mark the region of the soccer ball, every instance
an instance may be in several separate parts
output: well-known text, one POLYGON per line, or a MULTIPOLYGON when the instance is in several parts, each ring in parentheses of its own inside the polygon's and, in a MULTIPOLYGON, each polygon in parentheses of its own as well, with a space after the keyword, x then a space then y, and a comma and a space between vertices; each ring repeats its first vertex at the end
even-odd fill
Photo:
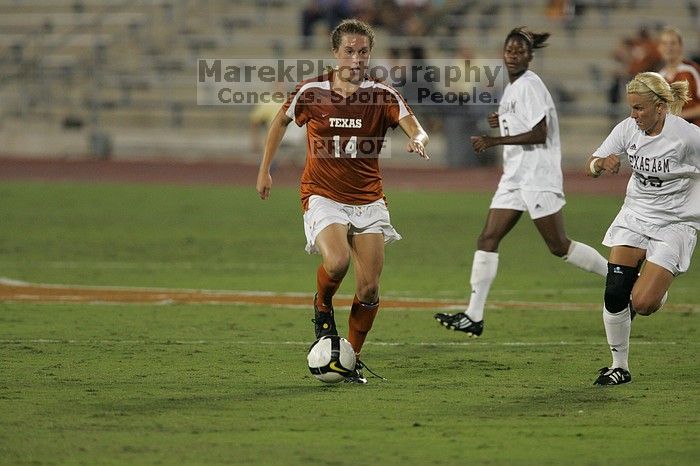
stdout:
POLYGON ((349 341, 342 337, 330 335, 322 337, 314 342, 311 346, 307 355, 308 367, 312 375, 323 382, 330 383, 336 383, 340 382, 354 370, 356 362, 355 353, 349 341))

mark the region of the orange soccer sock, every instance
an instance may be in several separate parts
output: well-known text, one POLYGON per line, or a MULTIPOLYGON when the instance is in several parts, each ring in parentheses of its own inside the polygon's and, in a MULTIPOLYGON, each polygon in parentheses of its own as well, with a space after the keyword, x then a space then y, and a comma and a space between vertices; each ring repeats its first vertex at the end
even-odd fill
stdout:
POLYGON ((351 344, 358 358, 367 335, 371 329, 379 308, 379 302, 371 304, 362 303, 355 295, 349 317, 349 323, 348 340, 351 344))
POLYGON ((322 263, 318 268, 317 273, 317 287, 316 306, 320 312, 330 312, 332 309, 332 299, 339 287, 342 281, 342 278, 334 278, 329 275, 323 265, 322 263))

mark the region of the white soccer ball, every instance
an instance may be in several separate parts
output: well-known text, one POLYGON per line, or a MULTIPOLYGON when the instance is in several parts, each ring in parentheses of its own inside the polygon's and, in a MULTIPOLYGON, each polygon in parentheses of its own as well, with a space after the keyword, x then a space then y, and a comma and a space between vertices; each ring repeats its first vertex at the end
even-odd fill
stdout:
POLYGON ((337 336, 324 336, 314 342, 311 346, 308 353, 307 358, 309 370, 313 376, 322 381, 328 383, 336 383, 340 382, 354 370, 356 362, 355 353, 349 341, 344 338, 337 336))

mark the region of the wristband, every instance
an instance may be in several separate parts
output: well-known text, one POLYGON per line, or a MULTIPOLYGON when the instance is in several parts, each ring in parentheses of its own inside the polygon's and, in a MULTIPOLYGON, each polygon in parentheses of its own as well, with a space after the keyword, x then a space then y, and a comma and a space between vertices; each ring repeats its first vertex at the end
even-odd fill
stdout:
POLYGON ((596 158, 594 157, 591 161, 589 167, 589 171, 591 174, 591 175, 595 177, 600 175, 601 171, 596 171, 595 166, 595 162, 600 158, 596 158))

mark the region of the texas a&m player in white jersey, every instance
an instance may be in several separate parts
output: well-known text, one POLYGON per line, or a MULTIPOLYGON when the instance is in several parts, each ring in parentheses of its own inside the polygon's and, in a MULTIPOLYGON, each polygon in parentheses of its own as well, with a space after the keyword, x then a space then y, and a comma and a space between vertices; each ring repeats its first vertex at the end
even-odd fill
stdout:
POLYGON ((346 382, 368 383, 361 370, 364 366, 359 357, 365 339, 372 326, 379 307, 379 281, 384 261, 384 244, 401 238, 391 224, 383 190, 379 159, 387 130, 398 126, 410 137, 405 149, 427 159, 425 148, 429 138, 404 100, 393 87, 368 79, 365 73, 374 41, 374 34, 370 26, 359 20, 344 20, 331 33, 332 49, 338 63, 336 69, 300 83, 280 110, 271 125, 258 175, 256 188, 262 199, 268 198, 272 183, 270 168, 280 142, 289 123, 307 126, 307 151, 305 167, 301 180, 301 196, 308 253, 321 253, 322 261, 317 271, 317 292, 314 301, 315 336, 337 335, 332 299, 347 271, 352 257, 356 278, 355 296, 350 310, 348 338, 358 357, 355 370, 346 376, 346 382))
POLYGON ((503 174, 492 200, 485 225, 477 241, 477 249, 474 254, 470 280, 472 290, 467 311, 452 314, 436 313, 434 318, 446 328, 464 332, 470 336, 482 335, 484 324, 484 308, 490 287, 496 276, 499 256, 498 248, 501 241, 519 220, 523 212, 527 211, 551 253, 584 270, 606 276, 606 261, 600 253, 586 244, 569 239, 565 231, 562 211, 565 201, 562 184, 561 153, 557 113, 551 95, 538 75, 528 69, 533 56, 533 49, 543 48, 550 33, 534 33, 525 28, 515 28, 507 36, 504 44, 503 55, 510 81, 504 90, 497 113, 491 114, 488 119, 492 128, 500 128, 500 136, 472 136, 474 151, 481 152, 492 146, 503 145, 503 174))
POLYGON ((688 99, 688 83, 680 80, 669 85, 658 73, 647 72, 638 74, 627 85, 627 96, 632 115, 618 124, 588 160, 590 175, 596 177, 604 173, 618 173, 621 156, 628 159, 632 170, 623 206, 606 233, 602 244, 611 247, 604 298, 603 319, 612 358, 612 366, 601 369, 594 383, 598 385, 616 385, 631 382, 628 360, 631 320, 636 314, 651 315, 663 305, 674 277, 688 270, 700 225, 700 128, 677 116, 688 99))

